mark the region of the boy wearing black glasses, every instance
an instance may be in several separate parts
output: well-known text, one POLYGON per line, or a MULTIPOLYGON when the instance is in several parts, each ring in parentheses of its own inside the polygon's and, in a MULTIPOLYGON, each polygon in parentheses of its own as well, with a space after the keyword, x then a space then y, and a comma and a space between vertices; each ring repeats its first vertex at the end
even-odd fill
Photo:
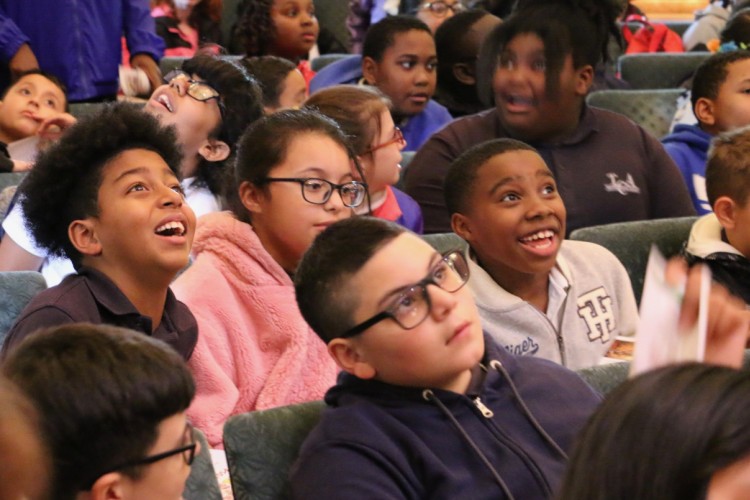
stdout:
POLYGON ((576 375, 542 359, 515 357, 485 339, 479 314, 466 283, 469 277, 467 261, 459 251, 440 255, 422 239, 394 224, 379 219, 360 217, 337 223, 319 236, 303 259, 294 278, 297 300, 304 318, 328 346, 329 353, 345 372, 326 396, 328 410, 303 447, 291 478, 294 495, 299 498, 502 498, 551 498, 560 479, 572 439, 599 399, 576 375))
POLYGON ((3 374, 18 386, 35 405, 41 416, 41 430, 51 455, 52 470, 51 499, 70 500, 78 498, 136 500, 151 499, 180 500, 194 457, 201 451, 184 414, 195 392, 192 376, 180 356, 165 344, 130 330, 101 325, 73 324, 42 331, 32 336, 10 355, 2 367, 3 374))

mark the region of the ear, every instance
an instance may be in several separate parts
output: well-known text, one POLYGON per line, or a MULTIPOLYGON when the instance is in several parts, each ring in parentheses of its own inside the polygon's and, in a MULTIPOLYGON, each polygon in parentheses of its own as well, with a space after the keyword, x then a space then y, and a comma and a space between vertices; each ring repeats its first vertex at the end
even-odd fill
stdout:
POLYGON ((702 97, 696 101, 693 111, 700 124, 711 126, 715 125, 716 121, 714 110, 714 102, 708 98, 702 97))
POLYGON ((96 225, 92 217, 81 220, 76 220, 71 222, 68 228, 68 236, 72 244, 78 252, 85 256, 96 256, 102 254, 102 248, 96 232, 96 225))
POLYGON ((473 231, 470 219, 464 215, 459 213, 453 213, 451 216, 451 225, 453 232, 471 244, 473 235, 473 231))
POLYGON ((462 84, 472 86, 476 84, 475 66, 473 64, 463 63, 457 63, 452 66, 452 71, 454 78, 462 84))
POLYGON ((210 162, 217 162, 222 161, 229 157, 232 149, 225 142, 217 139, 208 138, 198 150, 198 154, 206 160, 210 162))
POLYGON ((104 475, 96 480, 91 489, 87 498, 91 500, 122 500, 125 494, 123 482, 124 476, 118 472, 112 472, 104 475))
POLYGON ((239 197, 244 207, 251 213, 262 213, 263 204, 261 203, 262 198, 266 196, 264 192, 256 185, 248 181, 243 181, 240 185, 238 191, 239 197))
POLYGON ((590 65, 585 65, 577 70, 578 75, 576 85, 576 94, 582 96, 586 96, 588 93, 593 83, 594 77, 594 68, 590 65))
POLYGON ((368 84, 372 85, 376 85, 378 79, 377 62, 373 59, 369 57, 364 57, 362 61, 362 70, 364 79, 368 84))
POLYGON ((734 230, 736 226, 735 211, 736 204, 732 199, 727 196, 720 196, 714 203, 713 210, 722 227, 729 231, 734 230))
POLYGON ((356 376, 361 379, 372 379, 377 373, 375 368, 367 362, 356 342, 351 339, 336 338, 330 341, 327 346, 328 352, 341 369, 356 376))

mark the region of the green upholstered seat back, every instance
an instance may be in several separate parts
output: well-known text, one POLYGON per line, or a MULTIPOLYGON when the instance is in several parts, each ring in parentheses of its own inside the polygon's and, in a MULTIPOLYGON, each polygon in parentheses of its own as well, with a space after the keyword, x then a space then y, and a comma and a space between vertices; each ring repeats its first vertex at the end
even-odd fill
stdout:
POLYGON ((677 107, 677 99, 681 93, 682 89, 655 89, 651 90, 605 90, 593 92, 587 96, 587 103, 591 106, 606 109, 626 116, 645 129, 655 137, 660 138, 667 134, 677 107))
POLYGON ((451 250, 458 249, 466 250, 468 247, 468 243, 455 233, 449 232, 451 233, 439 233, 423 235, 422 238, 426 241, 441 254, 451 250))
POLYGON ((618 60, 618 67, 621 78, 631 84, 634 89, 663 89, 679 87, 686 79, 690 78, 698 66, 712 54, 708 52, 688 52, 686 53, 650 53, 622 55, 618 60))
POLYGON ((196 429, 195 432, 197 441, 201 444, 201 452, 196 456, 191 468, 190 474, 186 482, 183 498, 186 500, 221 500, 222 497, 217 480, 216 474, 212 463, 208 444, 203 433, 196 429))
POLYGON ((0 344, 2 344, 3 340, 21 312, 35 295, 47 287, 46 282, 40 273, 33 271, 12 271, 10 272, 0 272, 0 344))
POLYGON ((640 303, 647 260, 651 246, 655 244, 667 258, 680 252, 689 235, 692 225, 698 217, 684 217, 677 218, 625 222, 577 229, 571 233, 570 239, 596 243, 610 250, 623 264, 629 275, 636 299, 640 303))
POLYGON ((224 428, 224 443, 235 500, 268 500, 289 498, 288 474, 303 442, 314 426, 318 423, 324 404, 321 400, 301 404, 242 414, 229 419, 224 428))

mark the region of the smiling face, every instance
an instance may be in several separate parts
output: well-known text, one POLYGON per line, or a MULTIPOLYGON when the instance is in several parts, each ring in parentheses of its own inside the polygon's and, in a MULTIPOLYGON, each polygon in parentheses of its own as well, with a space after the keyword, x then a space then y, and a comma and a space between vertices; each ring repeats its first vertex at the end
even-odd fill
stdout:
MULTIPOLYGON (((221 123, 221 114, 217 99, 211 99, 204 101, 199 101, 186 94, 189 83, 186 79, 176 79, 169 83, 158 87, 144 107, 147 112, 157 117, 163 126, 175 125, 178 141, 183 150, 184 158, 182 173, 185 177, 193 176, 200 149, 208 144, 211 133, 215 131, 221 123)), ((202 81, 198 75, 191 75, 192 80, 202 81)))
POLYGON ((65 111, 66 97, 60 88, 44 76, 39 74, 30 74, 24 76, 12 86, 8 90, 6 95, 0 104, 0 140, 7 143, 35 135, 42 121, 65 111))
POLYGON ((286 58, 295 62, 306 55, 316 43, 319 31, 319 25, 315 13, 315 8, 312 0, 274 0, 271 10, 271 18, 275 28, 275 36, 267 49, 267 54, 286 58))
MULTIPOLYGON (((548 273, 554 267, 559 249, 565 234, 566 211, 552 175, 541 157, 533 151, 517 150, 494 156, 479 168, 466 213, 453 215, 453 227, 458 234, 468 241, 482 266, 502 287, 505 283, 528 282, 528 276, 541 276, 545 280, 548 273)), ((503 286, 509 290, 513 286, 503 286)))
MULTIPOLYGON (((182 453, 178 453, 148 465, 144 467, 144 474, 137 479, 126 478, 123 482, 123 500, 181 500, 186 481, 189 475, 191 468, 186 462, 182 453)), ((186 417, 184 413, 179 413, 163 420, 158 427, 157 440, 145 456, 152 456, 179 448, 188 444, 187 439, 193 439, 188 436, 186 417)), ((199 444, 195 451, 196 455, 200 452, 199 444)))
MULTIPOLYGON (((345 206, 338 192, 334 189, 328 201, 321 205, 310 203, 303 198, 301 184, 294 182, 271 182, 259 188, 246 181, 240 186, 240 196, 245 207, 250 213, 253 227, 265 249, 287 272, 293 273, 302 256, 317 235, 334 222, 352 216, 352 209, 345 206)), ((326 135, 319 133, 300 133, 289 142, 283 162, 270 170, 267 178, 319 178, 338 185, 354 180, 352 164, 344 148, 326 135)))
POLYGON ((405 143, 400 141, 393 142, 395 131, 395 125, 389 111, 385 109, 379 117, 380 131, 370 144, 370 148, 376 148, 375 150, 360 157, 368 184, 368 189, 371 194, 382 192, 387 186, 396 184, 399 179, 401 168, 400 164, 402 157, 401 151, 405 147, 405 143))
POLYGON ((724 81, 719 87, 716 98, 712 100, 705 98, 699 99, 696 103, 696 112, 703 128, 713 135, 745 126, 750 125, 750 59, 744 59, 727 65, 727 75, 724 81))
MULTIPOLYGON (((99 213, 86 219, 83 224, 88 225, 95 240, 88 253, 84 252, 84 263, 99 270, 118 283, 118 277, 139 277, 146 283, 172 280, 177 272, 187 265, 195 228, 195 214, 185 202, 179 182, 162 158, 153 151, 141 149, 125 150, 113 158, 104 166, 98 196, 99 213)), ((75 220, 71 226, 80 222, 75 220)))
POLYGON ((379 89, 392 100, 394 115, 411 116, 423 111, 434 94, 437 80, 437 58, 434 40, 430 34, 422 30, 410 30, 405 32, 395 34, 393 44, 385 50, 380 61, 375 61, 369 57, 363 58, 363 72, 366 80, 379 89))
MULTIPOLYGON (((405 330, 390 318, 380 321, 357 336, 347 339, 334 339, 329 344, 329 350, 344 368, 362 378, 372 378, 396 385, 415 387, 428 387, 464 392, 471 377, 470 372, 484 354, 484 343, 480 318, 469 288, 464 286, 452 294, 433 285, 427 285, 432 308, 425 320, 413 329, 405 330), (337 359, 337 353, 347 359, 337 359)), ((353 312, 353 324, 359 323, 392 306, 399 298, 399 292, 426 277, 442 257, 429 245, 412 233, 403 233, 382 247, 351 279, 350 289, 359 295, 358 305, 353 312)))
POLYGON ((571 54, 566 55, 559 76, 558 89, 548 89, 546 83, 547 68, 543 40, 534 33, 524 33, 516 36, 503 48, 498 60, 498 64, 493 76, 492 85, 496 109, 503 125, 510 133, 511 137, 529 142, 553 142, 566 136, 574 131, 579 122, 584 98, 588 91, 593 78, 593 69, 588 65, 575 69, 571 54))

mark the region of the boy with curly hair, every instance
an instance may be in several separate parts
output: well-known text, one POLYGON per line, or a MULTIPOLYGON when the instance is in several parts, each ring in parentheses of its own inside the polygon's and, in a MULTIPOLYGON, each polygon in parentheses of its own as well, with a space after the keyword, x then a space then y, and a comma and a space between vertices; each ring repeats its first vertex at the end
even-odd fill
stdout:
POLYGON ((10 331, 3 346, 4 354, 30 333, 42 327, 78 322, 103 323, 130 328, 166 341, 186 359, 190 357, 197 338, 197 326, 193 316, 185 305, 177 301, 169 288, 170 282, 188 262, 195 226, 195 215, 185 201, 178 174, 182 156, 173 130, 162 127, 154 117, 130 105, 122 104, 109 107, 71 127, 59 142, 44 152, 22 185, 20 202, 35 240, 52 255, 65 256, 71 260, 77 271, 58 285, 42 292, 31 301, 10 331))

